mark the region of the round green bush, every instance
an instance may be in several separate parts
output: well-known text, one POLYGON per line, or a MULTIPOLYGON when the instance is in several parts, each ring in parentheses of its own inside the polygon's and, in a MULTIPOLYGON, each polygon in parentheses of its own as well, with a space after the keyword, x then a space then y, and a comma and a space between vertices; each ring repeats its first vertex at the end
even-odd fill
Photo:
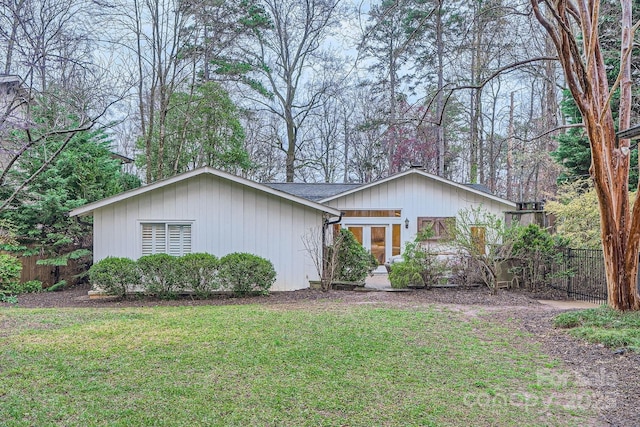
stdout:
POLYGON ((96 287, 104 291, 108 294, 123 297, 125 296, 129 287, 134 287, 139 285, 141 281, 140 272, 135 261, 125 258, 108 257, 92 265, 89 271, 89 277, 92 284, 96 287))
POLYGON ((176 299, 178 295, 184 291, 184 282, 182 276, 182 269, 178 258, 167 254, 160 253, 141 257, 136 261, 141 274, 141 283, 145 294, 164 299, 176 299))
POLYGON ((6 254, 0 254, 0 294, 7 295, 15 295, 15 292, 20 283, 20 276, 22 268, 22 265, 19 259, 13 256, 6 254))
POLYGON ((388 276, 392 288, 397 289, 402 289, 407 288, 412 285, 424 287, 425 283, 423 277, 423 270, 419 264, 412 262, 405 262, 398 262, 393 264, 391 271, 388 276))
POLYGON ((244 253, 232 253, 221 258, 218 274, 222 289, 231 291, 236 295, 258 294, 267 295, 277 276, 272 263, 268 260, 252 254, 244 253))
MULTIPOLYGON (((337 266, 334 280, 340 281, 359 282, 364 282, 367 274, 378 266, 378 260, 359 243, 351 231, 347 229, 341 229, 340 234, 337 238, 333 246, 329 248, 329 252, 337 249, 337 266)), ((332 257, 331 252, 329 257, 332 257)))
POLYGON ((205 253, 194 253, 187 254, 179 258, 179 261, 184 290, 190 290, 198 298, 209 298, 220 286, 218 279, 218 273, 219 261, 217 257, 213 255, 205 253))

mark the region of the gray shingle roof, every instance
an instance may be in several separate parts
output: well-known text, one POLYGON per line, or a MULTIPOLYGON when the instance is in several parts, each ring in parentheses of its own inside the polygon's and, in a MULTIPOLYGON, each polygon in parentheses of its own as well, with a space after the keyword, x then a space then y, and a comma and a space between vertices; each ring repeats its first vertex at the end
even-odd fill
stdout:
POLYGON ((472 188, 476 190, 481 191, 488 194, 493 194, 489 188, 485 185, 484 184, 472 183, 465 183, 464 185, 472 188))
POLYGON ((361 186, 363 184, 357 183, 350 184, 336 183, 265 183, 263 184, 274 189, 313 201, 321 200, 361 186))

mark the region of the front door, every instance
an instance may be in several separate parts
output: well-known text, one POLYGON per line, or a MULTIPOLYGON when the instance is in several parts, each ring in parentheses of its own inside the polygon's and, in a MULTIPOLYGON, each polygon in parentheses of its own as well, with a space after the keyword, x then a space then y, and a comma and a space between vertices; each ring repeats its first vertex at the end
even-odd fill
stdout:
POLYGON ((358 242, 361 244, 374 255, 380 265, 383 265, 388 257, 386 250, 387 234, 388 226, 380 225, 374 225, 354 226, 350 225, 346 228, 352 232, 358 242))
POLYGON ((386 259, 386 238, 387 226, 371 226, 370 250, 374 257, 378 260, 378 264, 381 265, 385 263, 386 259))

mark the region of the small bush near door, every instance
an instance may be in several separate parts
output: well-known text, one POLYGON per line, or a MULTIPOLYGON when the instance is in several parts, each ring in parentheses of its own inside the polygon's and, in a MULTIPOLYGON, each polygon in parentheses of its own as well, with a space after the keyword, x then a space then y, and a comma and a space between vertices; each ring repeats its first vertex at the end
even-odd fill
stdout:
POLYGON ((340 234, 338 247, 330 247, 329 251, 337 250, 337 266, 334 277, 335 281, 359 282, 363 282, 369 272, 378 266, 378 260, 360 244, 351 231, 347 229, 340 229, 340 234))
POLYGON ((403 253, 403 261, 398 263, 394 263, 389 275, 389 279, 393 288, 406 288, 410 286, 425 287, 429 287, 435 285, 444 272, 446 266, 445 263, 437 259, 437 254, 429 251, 418 240, 406 243, 403 253))
POLYGON ((276 274, 273 265, 270 261, 255 255, 244 253, 233 253, 225 256, 220 259, 220 264, 218 273, 222 289, 231 291, 236 295, 259 294, 263 295, 268 293, 276 278, 276 274))

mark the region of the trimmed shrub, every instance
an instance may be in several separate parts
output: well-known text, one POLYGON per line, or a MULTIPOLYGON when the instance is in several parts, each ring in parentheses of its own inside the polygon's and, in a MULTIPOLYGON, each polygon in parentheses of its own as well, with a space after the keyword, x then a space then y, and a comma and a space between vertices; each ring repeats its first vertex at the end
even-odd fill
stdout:
POLYGON ((423 268, 418 263, 405 261, 403 262, 394 263, 388 277, 393 289, 402 289, 407 288, 411 285, 425 288, 426 284, 423 278, 423 268))
POLYGON ((22 265, 19 259, 13 256, 5 254, 0 254, 0 295, 4 296, 7 295, 16 295, 15 291, 20 283, 20 276, 22 268, 22 265))
POLYGON ((103 290, 108 294, 120 297, 125 297, 128 286, 135 286, 139 285, 141 281, 140 272, 135 261, 125 258, 108 257, 92 265, 89 271, 89 277, 92 284, 97 287, 103 290))
POLYGON ((219 279, 222 289, 231 291, 236 295, 259 294, 264 295, 268 294, 271 287, 275 281, 276 277, 276 273, 272 263, 268 260, 252 254, 244 253, 233 253, 225 256, 220 259, 219 272, 219 279))
POLYGON ((411 285, 421 287, 430 287, 437 283, 445 269, 445 264, 437 259, 437 254, 429 251, 417 240, 413 242, 407 242, 402 255, 403 261, 392 265, 389 277, 392 288, 406 288, 411 285))
POLYGON ((218 280, 218 271, 219 261, 217 257, 213 255, 205 253, 194 253, 182 256, 179 260, 182 281, 184 289, 191 290, 196 297, 202 299, 210 297, 214 292, 220 288, 220 284, 218 280))
MULTIPOLYGON (((357 240, 351 231, 347 229, 340 229, 340 235, 337 239, 339 243, 337 248, 338 252, 337 257, 337 268, 333 279, 337 281, 363 282, 369 272, 376 268, 378 265, 377 259, 362 246, 357 240)), ((337 250, 330 246, 330 250, 337 250)))
POLYGON ((175 299, 184 289, 179 259, 170 255, 160 253, 141 257, 136 261, 141 274, 141 281, 145 294, 163 299, 175 299))

